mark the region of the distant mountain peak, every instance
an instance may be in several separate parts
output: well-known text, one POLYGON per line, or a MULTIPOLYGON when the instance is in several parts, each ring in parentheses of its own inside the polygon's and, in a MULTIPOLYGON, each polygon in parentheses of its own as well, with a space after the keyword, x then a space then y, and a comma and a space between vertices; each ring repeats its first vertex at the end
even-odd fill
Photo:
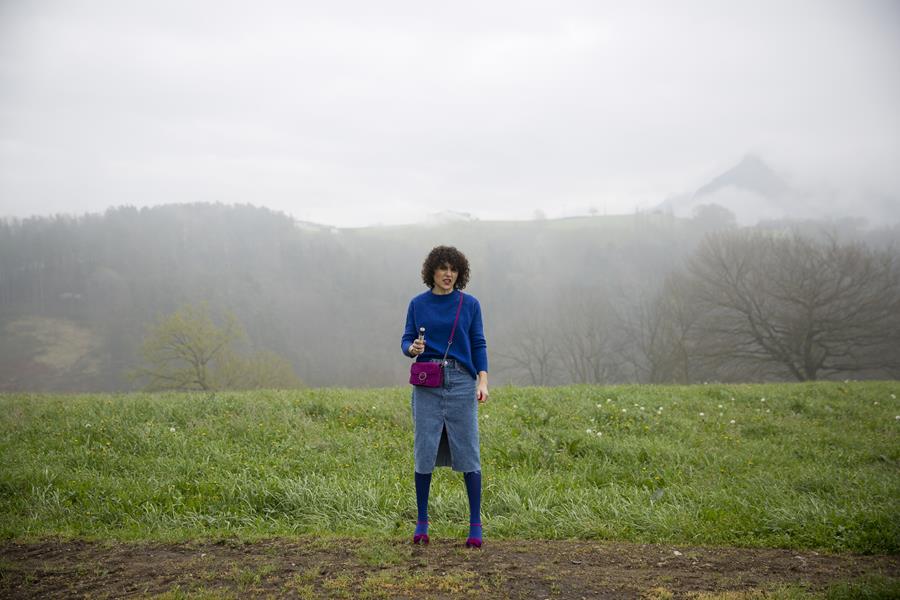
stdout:
POLYGON ((749 153, 735 166, 716 177, 708 183, 697 190, 694 195, 695 198, 715 193, 724 188, 729 187, 757 193, 767 198, 775 198, 787 194, 790 190, 790 186, 758 156, 749 153))

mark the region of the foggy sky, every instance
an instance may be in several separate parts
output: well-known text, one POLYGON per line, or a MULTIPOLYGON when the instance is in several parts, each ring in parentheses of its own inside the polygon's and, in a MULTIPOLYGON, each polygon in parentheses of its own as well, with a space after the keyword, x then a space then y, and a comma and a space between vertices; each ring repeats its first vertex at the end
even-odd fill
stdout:
POLYGON ((551 217, 587 213, 625 213, 695 189, 751 152, 762 157, 794 183, 842 191, 861 190, 900 199, 900 3, 887 1, 717 2, 433 2, 108 2, 0 2, 0 216, 97 212, 112 206, 204 201, 264 205, 308 221, 344 226, 413 222, 439 211, 468 212, 481 219, 529 218, 538 210, 551 217))

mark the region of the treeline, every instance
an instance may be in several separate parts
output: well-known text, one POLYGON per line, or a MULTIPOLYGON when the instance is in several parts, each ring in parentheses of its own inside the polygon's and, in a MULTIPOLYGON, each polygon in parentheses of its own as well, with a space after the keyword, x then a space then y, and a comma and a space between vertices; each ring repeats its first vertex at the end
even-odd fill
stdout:
POLYGON ((0 224, 0 385, 3 389, 124 390, 135 384, 125 376, 140 364, 140 348, 150 324, 188 304, 205 303, 215 316, 234 315, 246 332, 245 349, 273 352, 285 359, 307 385, 383 386, 403 383, 408 362, 400 353, 399 339, 409 297, 424 289, 418 275, 423 256, 436 244, 455 244, 469 256, 474 271, 468 290, 483 302, 493 383, 539 384, 623 382, 627 381, 782 380, 839 377, 897 377, 897 336, 897 227, 865 230, 856 222, 775 224, 739 230, 726 210, 709 206, 687 220, 659 214, 516 222, 457 222, 431 226, 378 227, 348 230, 297 223, 286 215, 257 207, 198 204, 113 208, 100 215, 9 220, 0 224), (64 347, 74 358, 56 363, 51 347, 64 347), (59 334, 37 331, 41 322, 59 334))

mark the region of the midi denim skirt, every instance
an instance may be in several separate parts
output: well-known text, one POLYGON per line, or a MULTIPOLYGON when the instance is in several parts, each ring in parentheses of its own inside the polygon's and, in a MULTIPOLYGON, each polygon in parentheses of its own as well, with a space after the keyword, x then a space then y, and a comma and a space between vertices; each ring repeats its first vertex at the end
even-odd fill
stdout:
POLYGON ((449 466, 457 472, 481 471, 478 423, 478 409, 476 397, 476 380, 454 360, 448 359, 448 365, 444 367, 443 386, 434 388, 413 385, 411 403, 414 428, 414 449, 415 471, 422 474, 431 473, 436 466, 449 466))

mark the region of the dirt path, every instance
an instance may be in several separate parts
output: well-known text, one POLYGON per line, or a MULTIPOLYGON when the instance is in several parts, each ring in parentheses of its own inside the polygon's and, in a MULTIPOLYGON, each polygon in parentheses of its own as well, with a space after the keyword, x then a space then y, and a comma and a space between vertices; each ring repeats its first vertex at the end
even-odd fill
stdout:
POLYGON ((0 598, 144 597, 197 598, 452 598, 489 592, 491 598, 679 598, 702 592, 765 590, 784 584, 799 584, 816 591, 831 583, 873 574, 900 578, 900 556, 854 556, 774 549, 700 548, 596 542, 536 541, 492 541, 480 551, 461 548, 458 542, 436 541, 424 549, 399 541, 378 542, 341 539, 300 538, 244 542, 232 540, 204 541, 169 544, 46 540, 32 543, 0 542, 0 598))

